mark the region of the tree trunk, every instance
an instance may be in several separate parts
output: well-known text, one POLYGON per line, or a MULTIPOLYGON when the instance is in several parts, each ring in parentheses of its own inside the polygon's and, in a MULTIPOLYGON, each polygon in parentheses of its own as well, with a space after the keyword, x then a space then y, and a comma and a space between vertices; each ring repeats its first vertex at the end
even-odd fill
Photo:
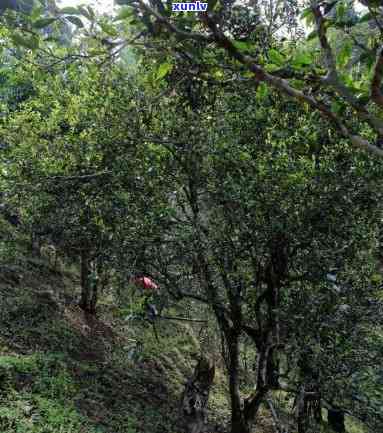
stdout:
POLYGON ((92 263, 91 261, 91 279, 90 283, 91 289, 90 308, 90 312, 93 314, 97 313, 96 312, 96 308, 98 300, 99 280, 99 275, 101 271, 102 264, 100 263, 98 267, 97 261, 93 261, 92 263))
POLYGON ((315 384, 302 385, 300 392, 296 399, 296 414, 298 433, 306 433, 310 429, 318 429, 322 421, 321 410, 321 396, 319 391, 319 387, 315 384))
POLYGON ((89 255, 88 251, 84 250, 81 253, 81 297, 79 305, 85 312, 88 309, 90 301, 90 280, 89 276, 90 272, 90 262, 89 255))
POLYGON ((250 429, 248 424, 245 419, 240 395, 239 378, 240 369, 239 354, 239 337, 235 332, 231 332, 226 337, 228 348, 228 353, 229 357, 227 366, 229 375, 229 387, 231 403, 231 433, 250 433, 250 429))
POLYGON ((296 399, 295 406, 296 404, 296 413, 297 427, 298 433, 306 433, 307 429, 307 419, 305 395, 305 387, 303 384, 296 399))
POLYGON ((40 238, 33 230, 31 233, 31 253, 33 257, 41 257, 40 242, 40 238))
POLYGON ((251 433, 251 430, 249 424, 243 419, 243 415, 242 417, 238 417, 234 419, 232 416, 231 433, 251 433))
POLYGON ((93 315, 95 314, 98 297, 97 286, 97 282, 95 278, 92 278, 92 270, 93 272, 89 251, 83 250, 81 253, 81 289, 82 287, 81 297, 79 305, 84 311, 93 315))
POLYGON ((338 409, 334 408, 330 409, 328 409, 328 423, 332 430, 337 433, 344 433, 346 432, 345 425, 345 419, 344 412, 338 409))
POLYGON ((211 387, 213 383, 215 372, 215 367, 213 362, 209 359, 202 356, 199 360, 193 375, 186 384, 182 397, 182 413, 185 424, 185 429, 187 433, 202 433, 206 419, 208 400, 211 387))
POLYGON ((309 428, 314 429, 318 429, 322 421, 322 417, 321 412, 322 408, 321 393, 321 388, 319 382, 319 374, 313 360, 312 348, 307 347, 298 360, 298 364, 301 376, 301 390, 296 402, 296 408, 298 428, 298 433, 305 433, 309 428))
POLYGON ((280 388, 279 379, 279 360, 277 357, 276 351, 274 349, 270 349, 267 359, 267 366, 268 384, 271 389, 278 389, 280 388))
POLYGON ((90 300, 89 308, 89 312, 92 314, 96 314, 96 308, 98 300, 98 290, 97 283, 96 281, 92 281, 92 287, 91 292, 92 294, 90 300))

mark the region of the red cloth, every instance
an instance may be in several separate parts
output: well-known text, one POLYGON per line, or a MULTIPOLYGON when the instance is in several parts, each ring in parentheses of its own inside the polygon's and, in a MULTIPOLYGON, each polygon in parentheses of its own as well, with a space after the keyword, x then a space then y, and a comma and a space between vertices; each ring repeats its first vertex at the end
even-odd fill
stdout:
POLYGON ((158 290, 158 285, 152 281, 149 277, 138 277, 140 278, 135 278, 135 283, 139 285, 143 288, 147 290, 154 290, 152 291, 158 290))

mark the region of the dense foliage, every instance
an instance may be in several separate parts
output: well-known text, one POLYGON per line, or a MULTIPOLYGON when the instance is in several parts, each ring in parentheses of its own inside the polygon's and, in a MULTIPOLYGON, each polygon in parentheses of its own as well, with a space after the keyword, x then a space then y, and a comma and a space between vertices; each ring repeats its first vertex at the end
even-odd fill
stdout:
MULTIPOLYGON (((74 264, 80 272, 82 289, 80 305, 87 313, 96 314, 99 297, 112 296, 122 312, 135 295, 131 283, 133 274, 147 274, 160 283, 159 304, 165 313, 178 303, 190 320, 198 319, 202 310, 207 317, 212 341, 220 340, 221 348, 211 343, 209 351, 220 350, 228 383, 232 433, 250 433, 257 424, 261 405, 267 405, 278 431, 318 432, 325 425, 322 408, 327 410, 327 425, 335 431, 345 431, 345 415, 360 420, 368 431, 379 432, 383 423, 382 369, 378 361, 383 353, 381 252, 383 123, 381 115, 383 65, 382 48, 383 21, 381 3, 349 0, 297 2, 293 1, 209 2, 208 13, 171 15, 171 3, 120 0, 117 16, 99 15, 90 7, 59 8, 52 2, 15 1, 6 3, 1 10, 2 65, 0 71, 1 118, 0 122, 1 214, 6 223, 14 226, 36 256, 47 246, 67 264, 74 264), (280 391, 285 394, 285 405, 273 400, 280 391), (250 356, 254 369, 245 364, 250 356)), ((1 251, 11 250, 6 227, 1 229, 1 251)))

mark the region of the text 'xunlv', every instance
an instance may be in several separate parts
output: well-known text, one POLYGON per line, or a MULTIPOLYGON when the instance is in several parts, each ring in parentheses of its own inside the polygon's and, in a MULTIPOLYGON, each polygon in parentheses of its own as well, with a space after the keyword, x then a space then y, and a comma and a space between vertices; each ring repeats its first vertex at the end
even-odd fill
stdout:
POLYGON ((172 4, 172 11, 175 12, 179 12, 188 11, 197 12, 206 11, 208 6, 208 3, 202 3, 198 1, 196 2, 175 3, 172 4))

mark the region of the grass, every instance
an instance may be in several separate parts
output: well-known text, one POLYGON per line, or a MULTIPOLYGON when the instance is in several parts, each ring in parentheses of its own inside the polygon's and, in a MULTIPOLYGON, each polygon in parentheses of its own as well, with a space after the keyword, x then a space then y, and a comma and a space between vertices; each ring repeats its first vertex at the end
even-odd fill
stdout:
POLYGON ((74 304, 64 303, 63 298, 74 291, 78 283, 77 277, 73 272, 61 273, 53 270, 40 259, 19 259, 5 279, 0 275, 0 432, 8 433, 177 433, 181 431, 178 409, 180 394, 193 368, 193 355, 198 349, 198 342, 186 325, 158 323, 159 343, 156 339, 151 326, 146 323, 129 323, 111 313, 115 309, 110 305, 101 303, 99 319, 90 319, 74 304), (17 278, 12 278, 12 272, 17 272, 17 278))

